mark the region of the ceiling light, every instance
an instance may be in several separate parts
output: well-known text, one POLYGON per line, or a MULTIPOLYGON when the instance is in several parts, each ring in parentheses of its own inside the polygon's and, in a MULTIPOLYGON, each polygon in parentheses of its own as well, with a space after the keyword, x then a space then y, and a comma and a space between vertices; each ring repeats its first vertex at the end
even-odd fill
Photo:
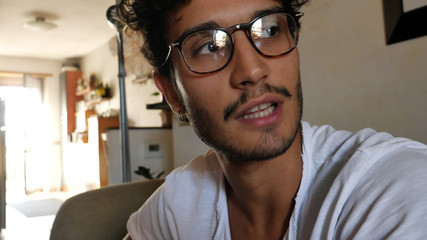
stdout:
POLYGON ((23 27, 29 29, 33 31, 47 31, 56 27, 57 27, 57 25, 53 23, 49 22, 46 22, 44 17, 35 17, 37 18, 33 21, 31 21, 24 23, 23 27))

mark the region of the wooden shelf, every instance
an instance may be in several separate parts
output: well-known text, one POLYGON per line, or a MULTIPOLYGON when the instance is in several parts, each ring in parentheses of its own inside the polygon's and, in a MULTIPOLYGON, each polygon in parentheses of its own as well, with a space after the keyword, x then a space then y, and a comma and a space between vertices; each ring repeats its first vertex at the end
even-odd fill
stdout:
MULTIPOLYGON (((104 101, 111 100, 111 97, 100 97, 92 100, 86 101, 85 100, 85 104, 88 108, 92 108, 93 106, 98 104, 104 101)), ((92 88, 87 88, 76 92, 76 96, 78 96, 82 97, 86 95, 94 94, 96 90, 92 88)))
POLYGON ((87 88, 80 91, 77 91, 76 94, 76 96, 81 96, 86 95, 90 93, 92 93, 90 92, 94 90, 95 89, 87 88))
POLYGON ((104 101, 111 100, 111 98, 102 97, 104 98, 100 98, 92 100, 86 102, 86 106, 89 108, 100 103, 104 101))

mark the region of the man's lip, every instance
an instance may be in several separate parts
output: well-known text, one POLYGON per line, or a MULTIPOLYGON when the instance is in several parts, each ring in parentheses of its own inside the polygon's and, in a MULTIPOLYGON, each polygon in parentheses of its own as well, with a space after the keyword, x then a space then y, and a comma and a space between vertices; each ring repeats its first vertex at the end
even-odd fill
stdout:
POLYGON ((254 99, 249 101, 245 104, 242 105, 236 113, 236 119, 243 117, 250 109, 261 104, 267 103, 278 104, 282 103, 283 101, 283 99, 277 96, 270 95, 272 96, 266 96, 258 99, 254 99))

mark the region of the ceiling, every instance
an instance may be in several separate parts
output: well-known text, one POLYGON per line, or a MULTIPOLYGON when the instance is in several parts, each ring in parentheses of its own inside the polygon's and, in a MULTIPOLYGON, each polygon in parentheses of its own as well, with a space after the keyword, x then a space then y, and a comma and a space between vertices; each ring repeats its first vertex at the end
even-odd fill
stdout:
POLYGON ((109 6, 116 4, 114 0, 4 0, 0 0, 0 56, 8 56, 25 57, 49 59, 63 59, 80 57, 89 53, 105 43, 115 35, 116 31, 107 25, 106 12, 109 6), (44 16, 46 20, 55 23, 58 27, 45 32, 36 32, 22 28, 23 22, 35 20, 35 16, 44 16))

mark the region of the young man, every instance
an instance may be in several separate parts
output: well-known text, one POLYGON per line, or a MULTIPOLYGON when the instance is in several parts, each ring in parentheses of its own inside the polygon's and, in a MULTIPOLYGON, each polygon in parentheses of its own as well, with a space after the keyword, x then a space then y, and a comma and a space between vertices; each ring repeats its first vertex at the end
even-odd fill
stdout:
POLYGON ((143 52, 155 69, 154 78, 156 84, 180 119, 189 121, 196 133, 212 150, 171 173, 165 182, 141 208, 131 216, 127 226, 131 239, 352 239, 427 239, 427 147, 423 144, 366 129, 356 133, 335 130, 329 126, 315 127, 301 121, 302 109, 302 97, 297 44, 300 14, 297 9, 307 1, 289 0, 207 0, 171 1, 129 0, 119 6, 120 14, 131 28, 142 33, 145 41, 143 52))

